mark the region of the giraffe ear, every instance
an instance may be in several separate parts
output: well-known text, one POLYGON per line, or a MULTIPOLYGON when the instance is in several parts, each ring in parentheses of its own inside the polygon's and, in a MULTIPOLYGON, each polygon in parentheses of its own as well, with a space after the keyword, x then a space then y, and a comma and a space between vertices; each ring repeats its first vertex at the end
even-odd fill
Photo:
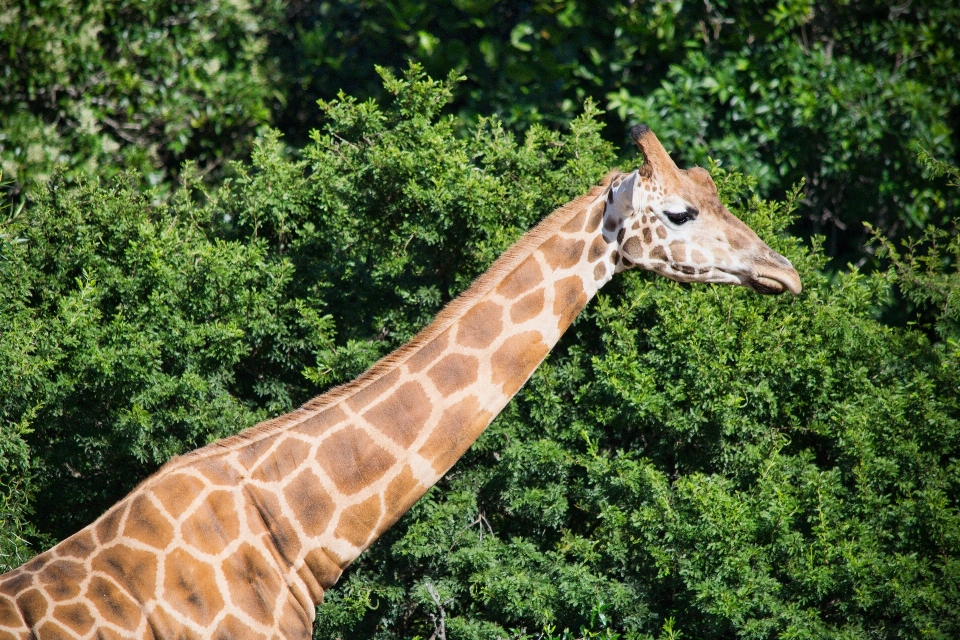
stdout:
POLYGON ((625 176, 618 185, 612 188, 610 196, 610 206, 621 219, 625 219, 634 215, 640 205, 639 198, 639 190, 637 189, 638 171, 633 171, 625 176))

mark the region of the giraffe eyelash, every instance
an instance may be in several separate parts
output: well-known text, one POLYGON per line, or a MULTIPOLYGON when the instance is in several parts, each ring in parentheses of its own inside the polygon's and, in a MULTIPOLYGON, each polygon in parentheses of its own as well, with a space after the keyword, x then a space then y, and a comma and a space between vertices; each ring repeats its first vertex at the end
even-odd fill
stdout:
POLYGON ((695 219, 699 213, 697 209, 693 207, 687 207, 683 212, 669 212, 665 211, 664 214, 668 219, 672 223, 679 226, 695 219))

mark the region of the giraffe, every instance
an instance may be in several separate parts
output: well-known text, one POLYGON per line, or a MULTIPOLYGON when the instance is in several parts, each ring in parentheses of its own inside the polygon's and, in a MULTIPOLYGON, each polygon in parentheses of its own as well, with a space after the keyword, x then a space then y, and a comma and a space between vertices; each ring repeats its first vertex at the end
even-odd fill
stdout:
POLYGON ((313 399, 295 411, 172 460, 89 526, 0 578, 0 638, 310 638, 316 605, 352 561, 447 472, 520 388, 596 292, 621 271, 638 266, 678 281, 735 284, 766 294, 802 291, 799 276, 788 260, 773 251, 720 203, 714 183, 705 169, 679 170, 649 127, 638 125, 630 133, 645 157, 641 167, 627 174, 612 170, 593 190, 560 208, 526 234, 410 342, 382 360, 356 380, 313 399))

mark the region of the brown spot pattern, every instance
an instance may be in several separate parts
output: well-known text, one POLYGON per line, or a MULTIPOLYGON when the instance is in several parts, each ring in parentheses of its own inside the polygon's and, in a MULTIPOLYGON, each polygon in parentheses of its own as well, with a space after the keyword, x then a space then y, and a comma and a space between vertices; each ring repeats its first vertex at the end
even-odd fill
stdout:
POLYGON ((702 264, 706 263, 706 259, 704 255, 696 249, 691 249, 691 261, 697 264, 702 264))
POLYGON ((266 636, 258 633, 234 616, 228 615, 221 620, 213 634, 213 640, 227 640, 248 639, 253 640, 266 638, 266 636))
POLYGON ((459 323, 455 341, 464 346, 479 349, 483 349, 487 347, 498 337, 502 330, 502 308, 496 303, 489 301, 482 301, 475 305, 466 312, 459 323))
POLYGON ((289 476, 295 469, 299 468, 310 453, 311 445, 295 437, 285 437, 277 446, 272 453, 268 455, 254 471, 250 476, 255 480, 265 482, 277 482, 289 476))
POLYGON ((78 558, 84 558, 88 557, 96 547, 91 534, 88 530, 84 530, 67 539, 56 547, 56 553, 62 557, 66 556, 78 558))
POLYGON ((192 556, 181 549, 174 549, 165 560, 164 599, 171 607, 200 625, 205 626, 209 625, 224 606, 224 602, 217 587, 214 568, 210 565, 192 556))
POLYGON ((140 612, 134 601, 108 580, 100 576, 94 576, 88 584, 87 595, 101 615, 109 622, 130 631, 134 630, 139 625, 140 612))
MULTIPOLYGON (((465 388, 476 381, 478 374, 479 360, 474 356, 452 353, 447 355, 429 370, 427 374, 439 392, 444 395, 450 395, 465 388)), ((425 411, 414 432, 414 437, 429 416, 429 400, 421 406, 425 411)), ((404 444, 409 446, 413 438, 404 444)))
POLYGON ((658 245, 651 250, 649 255, 651 259, 660 261, 667 262, 668 258, 662 246, 658 245))
POLYGON ((603 219, 603 215, 606 207, 604 203, 600 202, 591 209, 590 216, 585 229, 586 233, 593 233, 598 230, 603 219))
POLYGON ((657 225, 655 230, 656 234, 659 239, 666 239, 667 235, 666 228, 662 225, 657 225))
POLYGON ((524 322, 539 315, 544 308, 545 300, 545 293, 542 288, 528 294, 515 303, 511 306, 510 315, 511 321, 517 324, 524 322))
POLYGON ((445 473, 462 455, 477 438, 493 417, 491 413, 480 408, 478 399, 474 396, 469 396, 446 410, 435 428, 419 451, 422 456, 432 460, 432 465, 438 474, 445 473))
POLYGON ((683 242, 677 241, 673 241, 669 246, 671 256, 674 262, 682 262, 686 261, 686 246, 683 242))
POLYGON ((607 270, 606 266, 602 261, 595 266, 594 271, 594 277, 596 281, 600 281, 606 276, 607 270))
POLYGON ((10 599, 6 597, 0 597, 0 625, 10 628, 18 627, 22 626, 22 620, 14 602, 10 599))
POLYGON ((524 293, 542 282, 543 278, 542 269, 533 256, 528 256, 522 263, 503 279, 497 288, 497 293, 509 299, 517 298, 524 293))
POLYGON ((561 228, 562 231, 570 233, 574 233, 580 231, 583 227, 586 216, 586 211, 582 209, 580 211, 564 224, 561 228))
POLYGON ((220 456, 196 462, 193 468, 203 475, 209 482, 215 486, 235 486, 239 480, 239 476, 220 456))
POLYGON ((33 583, 33 575, 25 572, 21 568, 10 572, 0 584, 0 593, 15 597, 33 583))
POLYGON ((642 231, 643 238, 644 244, 651 244, 653 239, 651 231, 649 227, 644 227, 642 231))
POLYGON ((419 382, 411 381, 405 383, 392 392, 390 396, 362 415, 380 431, 402 446, 408 446, 417 436, 422 425, 430 415, 431 407, 429 398, 419 382))
POLYGON ((548 352, 549 348, 543 341, 541 334, 536 331, 528 331, 516 335, 506 340, 491 358, 493 384, 501 387, 504 394, 511 396, 519 389, 548 352))
POLYGON ((44 640, 74 640, 72 635, 70 634, 64 629, 52 621, 47 621, 38 628, 38 637, 44 640))
POLYGON ((205 487, 204 483, 197 478, 184 474, 175 473, 161 478, 151 489, 153 493, 160 502, 166 512, 174 518, 179 518, 187 509, 205 487))
MULTIPOLYGON (((112 629, 108 627, 101 626, 97 628, 96 636, 96 640, 127 640, 129 636, 125 637, 112 629)), ((194 640, 193 634, 185 631, 183 633, 183 640, 194 640)))
MULTIPOLYGON (((173 637, 177 640, 202 640, 196 636, 198 635, 187 628, 184 628, 168 609, 158 606, 151 612, 150 619, 150 626, 154 633, 155 640, 166 640, 173 637)), ((98 636, 97 640, 101 640, 98 636)))
POLYGON ((120 522, 126 505, 124 501, 114 507, 99 519, 94 526, 94 531, 100 544, 105 544, 111 541, 118 535, 120 522))
POLYGON ((53 617, 69 629, 80 635, 86 634, 92 628, 94 621, 92 614, 86 604, 81 602, 56 606, 53 611, 53 617))
POLYGON ((637 236, 632 236, 627 239, 623 246, 623 252, 638 261, 643 255, 643 245, 637 236))
POLYGON ((554 289, 555 293, 553 311, 559 318, 558 327, 561 332, 566 330, 586 304, 587 299, 582 280, 579 276, 571 276, 555 282, 554 289))
POLYGON ((259 623, 266 625, 271 624, 277 596, 280 590, 280 579, 268 562, 251 544, 243 543, 236 552, 223 562, 222 568, 229 586, 231 602, 259 623))
POLYGON ((731 248, 738 252, 746 249, 752 244, 748 235, 736 229, 728 227, 725 233, 725 235, 731 248))
POLYGON ((173 540, 173 528, 157 507, 153 505, 147 497, 142 494, 133 499, 124 527, 124 535, 159 549, 163 549, 173 540))
POLYGON ((42 568, 52 558, 51 554, 43 553, 36 556, 23 565, 23 569, 28 572, 34 573, 42 568))
POLYGON ((358 428, 349 426, 331 436, 321 444, 317 458, 327 475, 342 493, 349 495, 356 493, 380 478, 395 462, 393 456, 376 444, 368 434, 358 428))
POLYGON ((358 547, 364 547, 371 536, 374 532, 381 515, 380 496, 373 495, 363 501, 346 509, 339 518, 335 532, 336 536, 349 542, 358 547))
MULTIPOLYGON (((384 503, 387 510, 387 515, 391 524, 401 517, 416 501, 428 489, 415 479, 409 466, 405 466, 401 471, 389 484, 384 494, 384 503)), ((441 425, 443 422, 443 417, 441 417, 441 425)))
POLYGON ((347 415, 340 406, 335 404, 327 407, 317 414, 299 424, 293 428, 294 432, 301 433, 310 437, 317 437, 321 435, 331 428, 346 421, 347 415))
POLYGON ((289 599, 285 599, 282 605, 278 627, 279 636, 278 640, 310 640, 312 629, 312 622, 303 609, 297 606, 289 599))
POLYGON ((249 441, 245 443, 238 456, 238 461, 248 470, 252 468, 260 459, 273 445, 275 441, 275 436, 260 436, 258 440, 249 441))
POLYGON ((236 510, 233 493, 225 490, 218 490, 211 493, 204 502, 182 525, 181 532, 184 542, 203 552, 214 555, 218 553, 239 535, 239 517, 236 510))
MULTIPOLYGON (((304 564, 313 575, 318 582, 321 588, 328 588, 336 583, 342 573, 342 567, 337 563, 337 559, 330 552, 323 549, 315 549, 310 551, 305 555, 304 564)), ((317 601, 322 600, 323 593, 311 594, 317 601)))
POLYGON ((102 550, 92 559, 91 567, 94 571, 102 573, 111 578, 121 585, 138 601, 144 602, 154 596, 157 570, 157 559, 154 554, 121 545, 116 545, 102 550))
POLYGON ((24 592, 16 598, 16 603, 22 614, 28 626, 33 626, 46 615, 48 607, 48 602, 44 595, 36 588, 24 592))
POLYGON ((348 406, 355 411, 360 411, 368 406, 372 403, 377 401, 391 388, 396 384, 400 377, 400 369, 393 369, 354 394, 346 399, 348 406))
POLYGON ((80 590, 79 584, 87 574, 83 564, 65 559, 58 559, 46 566, 38 575, 39 582, 44 586, 46 592, 53 601, 60 601, 70 599, 79 594, 80 590))
POLYGON ((580 239, 570 239, 555 235, 544 242, 539 249, 548 264, 554 269, 566 269, 574 266, 579 262, 584 250, 585 244, 584 240, 580 239))
POLYGON ((449 331, 444 331, 423 346, 407 360, 407 368, 410 373, 417 373, 433 362, 446 351, 449 340, 449 331))
POLYGON ((279 498, 271 492, 257 489, 250 492, 252 497, 251 503, 256 506, 251 514, 251 507, 247 509, 248 522, 253 522, 255 518, 259 518, 261 523, 265 526, 269 534, 268 541, 264 543, 270 548, 271 556, 274 549, 288 565, 292 565, 301 549, 301 544, 298 532, 294 529, 288 518, 283 514, 279 498))
POLYGON ((606 242, 601 234, 594 237, 594 238, 589 248, 587 258, 589 263, 601 258, 606 252, 608 248, 608 243, 606 242))
POLYGON ((335 506, 333 500, 323 489, 320 479, 308 468, 300 472, 289 485, 285 487, 283 492, 285 500, 306 535, 315 537, 321 535, 326 529, 335 506))

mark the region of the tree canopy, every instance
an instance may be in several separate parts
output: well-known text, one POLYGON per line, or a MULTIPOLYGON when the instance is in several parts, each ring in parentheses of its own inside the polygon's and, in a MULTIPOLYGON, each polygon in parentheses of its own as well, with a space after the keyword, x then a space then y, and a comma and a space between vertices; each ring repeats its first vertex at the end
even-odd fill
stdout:
POLYGON ((803 237, 825 235, 831 270, 875 260, 864 221, 892 237, 919 237, 926 225, 942 226, 958 215, 957 194, 914 161, 919 146, 936 157, 960 162, 960 10, 952 0, 924 0, 895 4, 865 0, 846 2, 799 0, 585 2, 581 0, 332 1, 262 0, 255 2, 97 0, 93 2, 33 2, 2 8, 0 62, 6 90, 0 96, 0 162, 17 190, 48 178, 58 163, 74 174, 107 176, 124 167, 135 168, 156 186, 168 186, 185 160, 196 160, 201 171, 217 181, 226 161, 249 156, 253 134, 272 122, 295 150, 304 146, 321 119, 315 100, 335 100, 340 90, 359 99, 384 96, 376 65, 402 71, 412 59, 434 77, 461 74, 450 108, 462 128, 495 114, 514 132, 538 122, 556 128, 577 115, 588 96, 603 109, 604 135, 625 159, 630 154, 625 132, 638 121, 650 125, 684 163, 705 163, 708 157, 757 179, 760 195, 782 199, 801 180, 803 189, 791 231, 803 237))
MULTIPOLYGON (((806 290, 798 299, 760 297, 744 289, 682 285, 630 271, 599 295, 517 398, 456 467, 357 563, 319 609, 316 637, 427 637, 441 626, 451 638, 560 636, 564 629, 626 637, 955 637, 957 630, 958 476, 960 349, 956 327, 955 268, 941 258, 958 252, 956 236, 897 252, 891 270, 824 276, 825 252, 786 235, 800 192, 779 203, 758 198, 756 180, 712 166, 725 202, 800 270, 806 290), (898 282, 923 312, 916 327, 887 327, 875 317, 898 282)), ((55 541, 84 525, 167 458, 294 406, 325 386, 349 379, 408 338, 532 223, 594 183, 615 160, 591 102, 563 133, 534 124, 519 138, 494 119, 464 130, 442 109, 455 93, 455 78, 434 82, 414 67, 401 79, 384 71, 385 103, 344 98, 323 104, 326 125, 294 159, 273 134, 219 188, 206 187, 189 164, 172 200, 140 189, 133 178, 46 184, 32 205, 4 225, 2 374, 4 524, 8 563, 28 552, 23 540, 55 541)))
POLYGON ((602 290, 520 394, 449 474, 351 568, 318 611, 316 638, 405 637, 492 638, 776 638, 957 637, 960 605, 960 307, 956 219, 960 189, 960 72, 955 54, 960 13, 949 0, 906 3, 762 1, 588 3, 571 0, 495 1, 179 2, 100 0, 84 3, 32 2, 0 7, 0 157, 4 178, 0 238, 0 568, 9 568, 87 524, 169 458, 288 410, 332 385, 349 380, 411 336, 537 220, 594 184, 611 166, 636 167, 638 153, 624 143, 630 123, 647 122, 681 165, 707 165, 729 207, 798 267, 806 290, 796 299, 759 297, 744 289, 681 285, 632 271, 602 290))

